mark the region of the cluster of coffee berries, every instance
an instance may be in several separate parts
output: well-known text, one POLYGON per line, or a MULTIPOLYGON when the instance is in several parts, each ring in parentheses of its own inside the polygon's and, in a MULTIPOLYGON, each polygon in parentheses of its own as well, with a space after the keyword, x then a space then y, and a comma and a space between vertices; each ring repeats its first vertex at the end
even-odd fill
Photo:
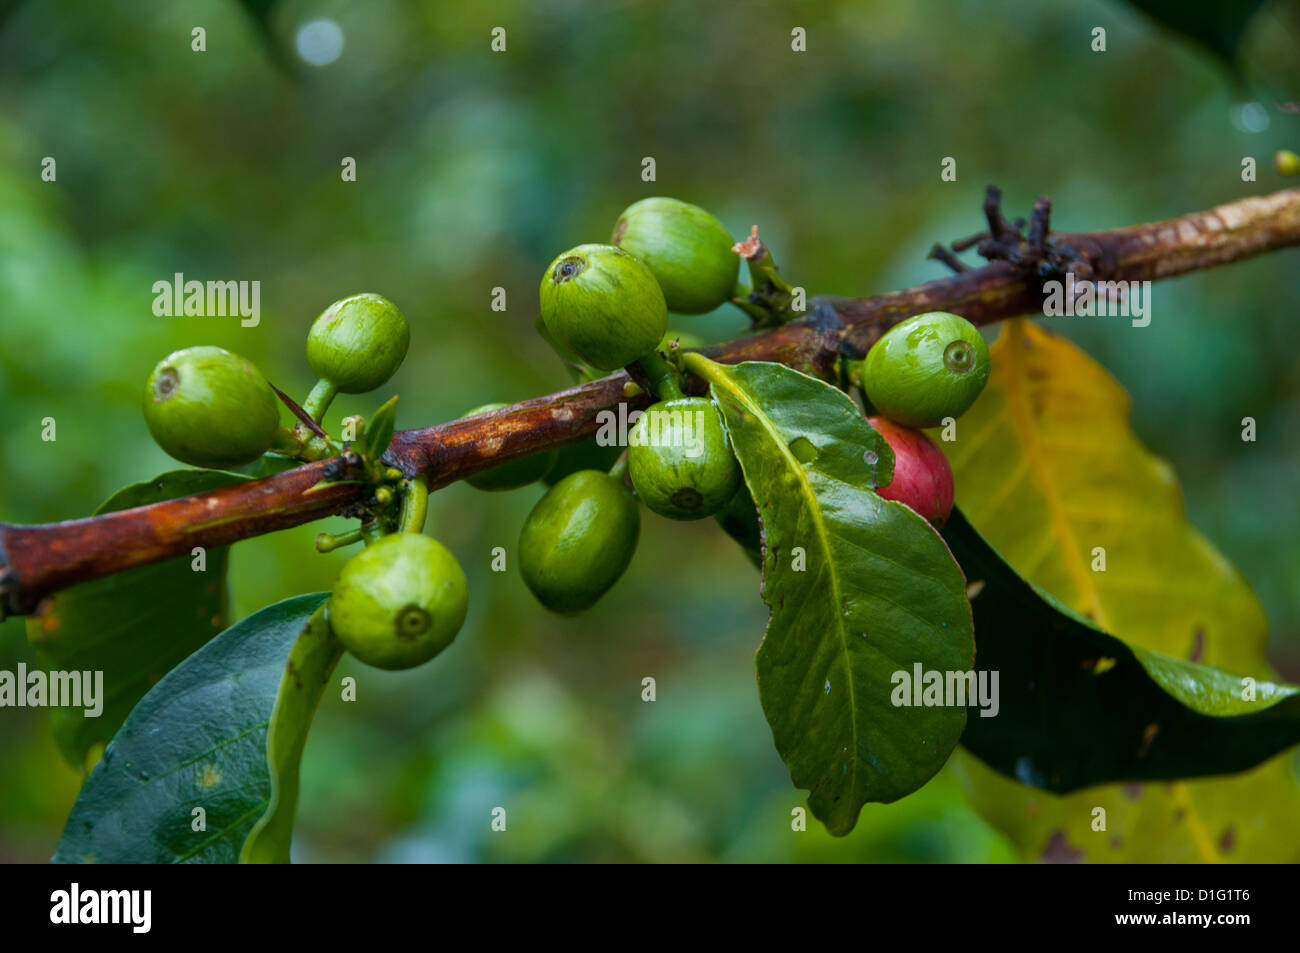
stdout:
POLYGON ((960 416, 972 405, 987 383, 990 370, 989 348, 973 324, 954 314, 934 312, 914 316, 896 325, 876 342, 864 360, 849 363, 849 378, 861 388, 866 403, 875 412, 868 420, 892 448, 895 458, 893 481, 878 490, 880 497, 904 503, 940 527, 951 513, 954 497, 953 474, 944 454, 920 428, 936 427, 960 416))
POLYGON ((367 547, 344 563, 326 608, 330 627, 344 647, 363 662, 383 669, 404 669, 426 662, 450 645, 465 620, 468 598, 467 580, 455 557, 442 545, 422 533, 427 492, 421 478, 410 478, 354 451, 346 441, 341 449, 318 425, 337 393, 360 394, 381 387, 396 373, 406 355, 411 331, 403 313, 388 300, 376 294, 358 294, 333 303, 315 320, 307 336, 306 358, 318 381, 299 410, 314 426, 301 419, 291 428, 281 425, 278 394, 249 360, 217 347, 192 347, 171 354, 156 366, 146 385, 143 408, 149 430, 161 448, 180 461, 201 467, 222 468, 250 465, 269 453, 292 461, 337 457, 354 460, 350 476, 373 485, 361 529, 339 537, 323 535, 317 544, 324 552, 363 539, 367 547))
MULTIPOLYGON (((566 361, 589 376, 626 367, 634 380, 628 395, 649 392, 653 401, 626 435, 627 449, 585 442, 507 460, 466 479, 470 486, 487 491, 511 490, 544 480, 549 487, 526 518, 516 554, 522 578, 541 605, 559 614, 577 613, 593 606, 625 572, 635 552, 640 532, 640 505, 673 521, 713 518, 757 560, 763 534, 719 409, 706 397, 688 396, 676 351, 699 343, 668 331, 668 313, 702 314, 730 300, 744 307, 738 251, 725 227, 706 210, 674 199, 650 198, 631 205, 618 218, 609 244, 582 244, 556 257, 541 280, 539 330, 566 361)), ((173 457, 198 467, 227 468, 260 463, 267 457, 293 461, 330 460, 331 477, 365 485, 358 530, 317 538, 321 552, 363 540, 366 547, 343 566, 330 597, 326 618, 342 645, 367 664, 391 670, 412 667, 431 659, 450 644, 466 619, 467 579, 451 552, 423 533, 428 495, 426 477, 404 473, 380 460, 386 448, 363 436, 365 421, 351 418, 352 435, 340 447, 320 425, 335 395, 365 393, 386 384, 406 357, 410 338, 408 321, 392 303, 376 294, 359 294, 333 303, 314 321, 307 338, 306 359, 319 380, 300 407, 271 386, 251 361, 217 347, 193 347, 171 354, 156 366, 145 389, 144 416, 155 441, 173 457), (283 400, 298 418, 291 427, 281 424, 279 407, 283 400)), ((989 351, 975 327, 953 314, 931 313, 907 319, 881 338, 862 360, 849 364, 849 378, 862 389, 870 421, 895 452, 894 476, 879 495, 904 503, 939 525, 953 506, 952 474, 943 455, 921 429, 961 415, 977 397, 989 376, 989 351)), ((375 414, 373 432, 391 435, 395 399, 375 414)), ((500 411, 505 403, 476 406, 465 417, 500 411)))
POLYGON ((524 581, 542 605, 560 614, 588 609, 617 581, 630 563, 639 537, 639 502, 660 515, 679 520, 699 519, 718 513, 735 497, 742 479, 718 410, 707 399, 683 395, 678 372, 663 357, 671 348, 696 343, 668 333, 668 313, 695 314, 713 310, 736 295, 739 260, 729 231, 708 211, 675 199, 658 197, 638 201, 618 216, 609 244, 581 244, 560 255, 547 267, 539 290, 542 329, 559 353, 601 373, 632 366, 659 399, 638 419, 627 437, 628 452, 603 458, 586 444, 564 449, 548 480, 552 485, 526 519, 519 541, 519 565, 524 581))

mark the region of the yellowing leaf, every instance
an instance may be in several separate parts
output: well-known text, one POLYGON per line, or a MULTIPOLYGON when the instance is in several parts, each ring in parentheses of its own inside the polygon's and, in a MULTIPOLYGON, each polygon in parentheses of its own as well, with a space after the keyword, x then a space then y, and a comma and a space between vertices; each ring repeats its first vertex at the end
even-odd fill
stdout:
MULTIPOLYGON (((1023 576, 1133 646, 1260 677, 1271 676, 1264 655, 1268 621, 1245 580, 1186 520, 1180 491, 1169 466, 1142 447, 1129 428, 1130 400, 1114 379, 1074 344, 1021 320, 1007 323, 991 351, 993 369, 987 390, 957 425, 957 440, 941 443, 954 466, 958 503, 972 523, 1023 576)), ((1300 860, 1300 794, 1292 752, 1232 778, 1144 785, 1104 786, 1060 797, 1019 785, 963 755, 962 774, 977 808, 1030 858, 1052 860, 1300 860), (1093 831, 1097 807, 1106 809, 1106 831, 1093 831)))

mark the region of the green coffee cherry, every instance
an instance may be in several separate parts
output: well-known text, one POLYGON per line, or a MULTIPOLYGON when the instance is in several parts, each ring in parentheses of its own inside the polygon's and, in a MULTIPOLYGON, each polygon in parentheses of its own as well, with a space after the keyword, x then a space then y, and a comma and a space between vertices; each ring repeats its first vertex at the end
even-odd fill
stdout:
MULTIPOLYGON (((535 482, 546 476, 557 460, 558 452, 552 449, 540 453, 510 461, 468 477, 465 481, 477 489, 489 491, 512 490, 535 482)), ((461 419, 501 409, 509 405, 502 403, 488 403, 463 414, 461 419)))
POLYGON ((554 485, 530 512, 520 534, 518 561, 524 582, 543 606, 559 614, 571 614, 590 608, 619 579, 632 559, 639 536, 639 509, 634 498, 621 481, 600 471, 586 470, 571 474, 554 485))
POLYGON ((313 371, 319 378, 332 382, 342 393, 364 393, 385 384, 398 369, 407 353, 410 335, 408 322, 397 307, 380 295, 367 293, 355 295, 336 302, 327 308, 313 323, 307 339, 307 360, 313 371))
POLYGON ((731 298, 736 284, 740 258, 733 248, 733 239, 720 221, 704 209, 672 198, 655 197, 642 200, 628 207, 617 220, 611 242, 644 262, 654 274, 663 291, 669 311, 691 314, 711 311, 731 298))
POLYGON ((662 292, 651 271, 637 259, 614 246, 589 244, 576 247, 556 258, 547 269, 540 286, 541 315, 549 334, 583 361, 600 370, 611 371, 626 366, 654 349, 667 329, 667 311, 662 292))
POLYGON ((657 403, 639 418, 629 437, 628 464, 632 483, 641 499, 651 511, 673 519, 694 520, 714 514, 729 502, 741 480, 740 468, 732 452, 718 412, 707 398, 687 397, 657 403))
POLYGON ((335 582, 327 614, 332 629, 347 650, 364 663, 386 670, 406 669, 425 663, 451 644, 466 618, 468 597, 467 578, 453 555, 437 541, 418 533, 396 533, 382 538, 347 561, 335 582))
POLYGON ((895 326, 874 345, 858 372, 868 399, 880 415, 913 428, 937 427, 946 417, 958 417, 972 405, 986 384, 990 369, 989 350, 975 326, 955 314, 933 312, 912 317, 895 326))
POLYGON ((260 371, 247 359, 218 347, 198 346, 174 352, 157 365, 147 381, 142 408, 148 428, 158 445, 175 459, 198 467, 219 468, 251 463, 270 448, 279 429, 279 401, 260 371))

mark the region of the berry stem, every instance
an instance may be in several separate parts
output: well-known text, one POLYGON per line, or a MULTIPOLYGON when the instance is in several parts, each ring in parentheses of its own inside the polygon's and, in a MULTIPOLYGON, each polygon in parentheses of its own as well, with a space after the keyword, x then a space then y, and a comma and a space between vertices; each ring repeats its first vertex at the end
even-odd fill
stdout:
POLYGON ((662 401, 678 399, 684 396, 675 368, 656 351, 649 354, 635 362, 637 366, 649 383, 651 392, 662 401))
POLYGON ((629 457, 628 452, 625 448, 608 472, 609 476, 621 482, 625 479, 629 465, 629 457))
POLYGON ((360 531, 363 540, 366 546, 370 546, 391 533, 391 528, 383 518, 376 518, 362 524, 360 531))
POLYGON ((749 315, 755 328, 778 327, 803 317, 792 308, 796 288, 783 278, 769 250, 758 236, 758 227, 754 225, 749 238, 737 243, 733 248, 747 263, 753 290, 744 289, 739 283, 732 301, 749 315))
POLYGON ((419 533, 423 531, 427 516, 429 492, 427 478, 421 475, 414 478, 407 484, 403 494, 398 530, 402 532, 419 533))
POLYGON ((358 527, 338 534, 320 533, 316 538, 315 545, 319 553, 328 553, 345 546, 353 544, 362 540, 363 536, 362 529, 358 527))
POLYGON ((338 386, 325 379, 320 379, 313 387, 303 404, 303 408, 313 421, 320 424, 331 403, 338 393, 338 386))

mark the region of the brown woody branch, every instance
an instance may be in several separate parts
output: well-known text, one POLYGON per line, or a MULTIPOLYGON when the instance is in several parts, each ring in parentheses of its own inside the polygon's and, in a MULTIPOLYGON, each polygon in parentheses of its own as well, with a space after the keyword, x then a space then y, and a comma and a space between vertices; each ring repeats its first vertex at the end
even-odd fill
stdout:
MULTIPOLYGON (((369 490, 355 485, 338 485, 308 493, 324 474, 327 461, 304 465, 280 474, 185 498, 87 518, 36 526, 0 525, 0 609, 23 615, 38 609, 41 600, 64 587, 190 552, 193 547, 213 547, 298 525, 355 507, 369 490)), ((1013 246, 1009 257, 910 289, 864 298, 815 298, 808 319, 703 350, 725 364, 754 360, 781 362, 829 378, 841 353, 861 357, 888 327, 914 314, 932 310, 952 311, 982 325, 1041 310, 1041 271, 1034 270, 1033 250, 1045 246, 1041 227, 1031 226, 1030 242, 1020 242, 1030 258, 1022 262, 1013 246)), ((1224 264, 1300 243, 1300 188, 1249 198, 1165 222, 1092 233, 1049 235, 1047 245, 1067 249, 1081 272, 1096 280, 1157 280, 1224 264)), ((625 401, 630 410, 648 405, 648 396, 628 389, 629 375, 621 373, 487 414, 396 434, 386 459, 408 474, 425 473, 434 489, 499 463, 587 437, 599 428, 598 414, 625 401)), ((998 215, 982 245, 1015 242, 1018 232, 998 215)), ((1045 221, 1045 206, 1035 216, 1045 221)))

